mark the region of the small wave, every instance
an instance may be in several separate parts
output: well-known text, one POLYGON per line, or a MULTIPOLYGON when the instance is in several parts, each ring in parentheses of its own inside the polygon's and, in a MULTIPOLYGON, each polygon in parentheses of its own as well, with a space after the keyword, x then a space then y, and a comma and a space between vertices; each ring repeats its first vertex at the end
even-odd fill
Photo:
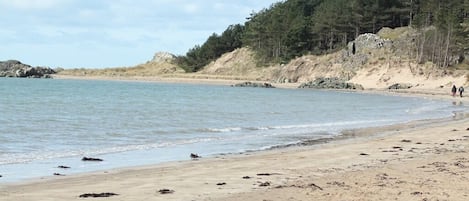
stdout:
POLYGON ((263 146, 259 148, 255 149, 252 149, 242 150, 239 152, 253 152, 269 150, 281 149, 284 148, 302 146, 309 146, 317 144, 327 143, 328 141, 333 140, 333 136, 326 136, 322 137, 319 137, 311 139, 306 139, 295 141, 288 142, 284 143, 279 143, 271 145, 263 146))
POLYGON ((100 149, 78 150, 67 150, 45 151, 37 152, 21 153, 7 154, 9 153, 0 154, 0 165, 11 164, 26 163, 34 161, 60 158, 79 157, 86 155, 100 155, 133 151, 154 149, 185 145, 190 144, 194 144, 204 142, 208 142, 221 139, 220 138, 212 137, 210 138, 197 138, 174 141, 175 142, 165 142, 146 144, 125 145, 121 146, 109 147, 100 149))
POLYGON ((442 109, 443 109, 447 106, 430 105, 426 104, 428 105, 423 105, 419 107, 406 109, 406 113, 414 115, 417 115, 432 111, 436 111, 442 109))
POLYGON ((431 115, 432 118, 436 118, 440 117, 449 116, 451 115, 453 111, 468 111, 469 107, 466 106, 460 102, 453 102, 451 105, 439 103, 440 102, 430 101, 432 102, 427 102, 421 105, 416 106, 405 109, 405 112, 408 114, 417 116, 422 115, 426 116, 431 115))
POLYGON ((383 119, 381 120, 370 120, 352 121, 332 122, 322 123, 304 124, 292 125, 278 126, 268 127, 271 129, 296 129, 315 128, 323 128, 327 131, 327 128, 340 128, 358 125, 366 125, 379 122, 386 122, 390 120, 383 119))
POLYGON ((243 130, 243 128, 237 127, 230 127, 228 128, 223 128, 219 129, 217 128, 213 128, 203 129, 204 131, 213 132, 218 132, 223 133, 228 132, 239 131, 243 130))
POLYGON ((387 122, 391 120, 383 119, 381 120, 373 120, 351 121, 334 122, 324 123, 302 124, 292 125, 270 126, 248 127, 237 127, 217 128, 213 128, 199 129, 199 131, 204 132, 222 133, 242 131, 252 131, 273 130, 278 130, 297 129, 318 128, 322 128, 326 130, 328 129, 326 128, 336 127, 341 128, 349 126, 360 125, 365 125, 373 123, 373 124, 381 122, 387 122))
POLYGON ((259 130, 269 130, 273 128, 271 127, 248 127, 250 128, 246 128, 246 130, 250 130, 254 131, 259 130))

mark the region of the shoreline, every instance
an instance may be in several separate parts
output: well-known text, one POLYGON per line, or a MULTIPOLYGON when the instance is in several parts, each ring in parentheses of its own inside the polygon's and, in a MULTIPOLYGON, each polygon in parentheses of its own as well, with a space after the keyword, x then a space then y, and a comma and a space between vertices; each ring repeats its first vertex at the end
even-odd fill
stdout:
MULTIPOLYGON (((0 184, 0 200, 80 200, 79 195, 86 193, 112 192, 120 195, 107 199, 115 200, 284 200, 293 197, 298 200, 336 200, 353 198, 362 200, 364 195, 351 193, 351 189, 358 189, 362 192, 368 192, 376 200, 388 198, 389 193, 373 195, 372 191, 379 192, 384 189, 394 192, 396 189, 385 189, 387 185, 405 191, 399 188, 394 175, 398 175, 410 170, 405 166, 412 165, 428 166, 433 159, 445 161, 461 158, 469 149, 465 147, 469 144, 469 131, 464 127, 469 121, 465 114, 461 119, 450 119, 440 123, 425 122, 421 125, 393 125, 386 128, 382 127, 351 131, 350 135, 357 135, 361 132, 373 134, 362 136, 355 136, 341 140, 336 140, 330 143, 322 143, 311 146, 289 147, 271 150, 239 154, 221 155, 211 158, 204 158, 194 161, 179 161, 147 166, 123 168, 74 175, 63 177, 49 177, 43 180, 30 181, 4 185, 0 184), (387 176, 381 175, 381 181, 390 181, 392 184, 367 186, 370 190, 362 189, 359 184, 366 187, 366 181, 375 179, 385 170, 387 176), (172 189, 174 193, 166 195, 157 193, 162 189, 172 189), (392 132, 386 135, 375 135, 386 132, 392 132), (355 186, 351 179, 356 179, 355 186), (242 179, 247 176, 251 178, 242 179)), ((448 199, 447 193, 451 200, 464 200, 465 196, 459 191, 442 193, 429 187, 430 190, 416 190, 404 195, 392 194, 403 201, 419 197, 432 196, 442 199, 448 199)), ((413 185, 417 182, 401 179, 402 186, 413 185)), ((453 97, 428 96, 438 99, 455 101, 453 97)), ((386 91, 364 91, 364 93, 378 93, 387 94, 386 91)), ((462 184, 469 184, 467 180, 461 180, 462 184)), ((413 93, 409 96, 423 97, 413 93)), ((464 97, 461 101, 467 102, 464 97)), ((460 163, 465 166, 465 161, 460 163)))
MULTIPOLYGON (((73 175, 64 177, 48 178, 41 181, 25 182, 12 185, 0 186, 0 200, 80 200, 79 195, 86 193, 112 192, 120 195, 109 200, 259 200, 286 200, 292 196, 300 200, 338 200, 352 197, 359 198, 364 195, 351 193, 350 188, 358 188, 362 191, 379 191, 383 189, 396 191, 412 191, 402 197, 396 192, 395 197, 404 200, 410 200, 429 195, 442 199, 440 191, 448 191, 449 186, 439 186, 440 190, 422 188, 420 183, 406 180, 402 183, 397 182, 396 175, 419 178, 419 174, 430 174, 426 180, 436 179, 431 176, 448 177, 455 176, 438 167, 430 167, 430 164, 444 165, 460 171, 456 176, 460 177, 469 174, 462 168, 469 164, 469 159, 456 166, 452 160, 462 159, 469 149, 469 131, 465 131, 469 118, 465 118, 427 125, 420 127, 392 128, 389 134, 356 137, 312 146, 293 147, 249 153, 228 155, 189 161, 180 161, 148 166, 133 167, 73 175), (360 187, 370 180, 376 179, 378 174, 384 177, 383 182, 392 182, 392 188, 388 189, 380 184, 367 186, 365 190, 360 187), (418 171, 424 167, 433 168, 431 172, 413 172, 415 175, 407 175, 409 171, 409 164, 413 165, 411 171, 418 171), (161 189, 175 190, 173 194, 164 195, 156 192, 161 189), (405 187, 397 188, 398 183, 405 187), (355 177, 349 179, 350 174, 355 177), (407 185, 413 188, 407 189, 407 185)), ((452 200, 464 200, 464 191, 449 194, 452 200)), ((368 200, 386 199, 388 195, 378 193, 368 200)), ((463 185, 469 184, 468 179, 460 179, 463 185)))
MULTIPOLYGON (((391 135, 400 130, 407 130, 423 128, 433 124, 444 124, 456 120, 462 120, 468 118, 469 122, 469 113, 461 112, 452 117, 446 117, 431 119, 414 120, 407 122, 403 122, 383 125, 357 128, 345 129, 339 132, 339 134, 328 137, 302 141, 296 143, 273 146, 265 149, 247 150, 240 152, 235 152, 221 153, 204 156, 204 159, 210 159, 224 157, 234 157, 242 155, 253 155, 271 152, 288 151, 299 149, 315 149, 316 147, 331 143, 337 143, 339 144, 357 139, 371 139, 391 135)), ((0 190, 2 186, 36 183, 39 183, 60 178, 59 176, 63 176, 72 177, 111 171, 119 171, 128 170, 136 168, 147 168, 176 163, 183 163, 191 160, 189 159, 176 159, 172 160, 140 165, 133 165, 111 168, 100 168, 96 170, 81 171, 68 174, 67 175, 43 176, 10 181, 4 183, 0 183, 0 190)), ((64 161, 76 160, 78 157, 67 157, 65 158, 58 158, 62 161, 55 164, 62 164, 64 159, 70 159, 64 161)), ((121 152, 104 154, 102 159, 106 159, 105 155, 120 155, 121 152)), ((68 171, 59 171, 59 169, 55 172, 62 172, 66 173, 68 171)))
MULTIPOLYGON (((190 84, 213 85, 218 85, 229 86, 248 81, 262 83, 266 81, 254 81, 246 79, 225 79, 203 78, 179 77, 120 77, 98 76, 89 76, 91 77, 83 76, 56 75, 53 75, 53 79, 76 80, 95 80, 118 81, 141 82, 164 83, 169 83, 190 84)), ((296 83, 286 83, 282 84, 275 84, 275 87, 283 89, 292 89, 296 88, 300 85, 296 83)))
MULTIPOLYGON (((128 77, 93 76, 75 76, 55 74, 52 79, 73 80, 93 80, 114 81, 137 82, 167 83, 193 84, 229 86, 240 83, 249 81, 251 82, 262 83, 264 82, 271 83, 266 81, 243 79, 222 79, 205 77, 201 73, 200 77, 179 77, 175 76, 163 77, 144 77, 140 76, 128 77)), ((394 89, 390 90, 385 88, 371 88, 363 90, 328 89, 310 89, 313 90, 324 90, 363 93, 367 93, 385 95, 394 95, 412 97, 420 97, 441 100, 461 101, 469 104, 469 95, 465 94, 462 98, 458 96, 454 97, 450 95, 450 89, 440 88, 422 88, 400 89, 394 89)), ((297 89, 302 83, 274 83, 273 85, 277 88, 284 89, 297 89)))
MULTIPOLYGON (((297 149, 314 149, 319 146, 330 143, 341 143, 356 139, 365 138, 370 139, 390 135, 399 130, 406 130, 425 127, 431 124, 443 124, 455 120, 461 120, 469 117, 469 113, 457 112, 455 116, 438 118, 432 119, 412 120, 408 122, 404 122, 388 124, 383 125, 357 128, 353 128, 341 130, 338 134, 327 137, 302 141, 295 143, 279 145, 273 145, 270 147, 263 149, 259 149, 247 150, 239 152, 230 152, 204 155, 204 159, 208 158, 209 159, 223 157, 235 157, 239 155, 251 155, 266 152, 289 151, 297 149)), ((54 172, 68 173, 70 174, 48 175, 33 177, 29 177, 17 180, 6 181, 2 184, 0 182, 0 190, 2 186, 4 186, 35 183, 58 179, 58 176, 64 176, 71 177, 91 174, 105 172, 113 170, 118 171, 139 168, 153 167, 168 164, 186 162, 191 159, 176 159, 172 160, 134 165, 128 165, 124 166, 99 168, 95 170, 90 166, 88 170, 74 171, 70 172, 65 169, 62 172, 60 168, 54 172)), ((51 160, 57 161, 53 164, 66 164, 74 167, 79 165, 77 164, 72 164, 77 161, 79 157, 66 157, 62 158, 56 158, 40 162, 40 163, 49 164, 51 160)), ((114 158, 127 152, 115 152, 101 155, 99 158, 106 160, 106 158, 114 158)), ((20 164, 6 164, 15 166, 20 164)))

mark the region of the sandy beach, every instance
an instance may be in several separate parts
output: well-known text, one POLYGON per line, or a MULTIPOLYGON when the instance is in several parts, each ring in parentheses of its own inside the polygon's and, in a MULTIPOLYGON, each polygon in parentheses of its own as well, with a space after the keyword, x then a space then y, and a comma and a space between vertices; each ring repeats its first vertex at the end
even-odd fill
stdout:
MULTIPOLYGON (((344 138, 314 145, 299 147, 291 147, 268 151, 204 158, 184 161, 167 163, 151 166, 126 168, 76 175, 51 177, 15 184, 0 184, 0 200, 225 200, 273 200, 277 201, 290 200, 468 200, 469 172, 469 119, 464 115, 455 115, 455 117, 442 120, 422 121, 379 128, 370 128, 344 132, 344 138), (89 193, 108 193, 117 194, 107 198, 84 198, 79 196, 89 193)), ((452 98, 443 90, 429 90, 427 91, 407 91, 405 95, 430 97, 463 104, 467 102, 466 98, 452 98)), ((372 91, 368 93, 384 93, 381 91, 372 91)))

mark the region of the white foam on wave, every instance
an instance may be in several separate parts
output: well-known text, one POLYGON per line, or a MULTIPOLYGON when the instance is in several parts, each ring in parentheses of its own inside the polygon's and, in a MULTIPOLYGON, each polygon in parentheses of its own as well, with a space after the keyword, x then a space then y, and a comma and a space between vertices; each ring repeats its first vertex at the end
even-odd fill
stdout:
MULTIPOLYGON (((309 136, 317 136, 321 133, 326 133, 331 136, 336 134, 341 130, 347 128, 353 128, 359 126, 365 126, 382 122, 388 122, 384 119, 382 120, 374 120, 348 121, 306 124, 275 126, 239 127, 213 128, 199 130, 194 133, 194 137, 178 139, 167 139, 163 142, 150 143, 144 144, 131 144, 101 148, 72 150, 63 150, 41 151, 21 153, 6 153, 0 154, 0 164, 25 163, 37 160, 42 160, 58 158, 73 157, 89 156, 140 150, 146 150, 155 149, 201 143, 220 141, 228 141, 250 140, 274 137, 291 136, 290 139, 294 139, 305 138, 309 136), (207 132, 220 133, 229 133, 236 132, 236 134, 230 135, 206 135, 207 132)), ((280 138, 276 140, 285 140, 280 138)))
POLYGON ((11 164, 26 163, 34 161, 62 158, 90 156, 117 153, 131 151, 142 150, 146 150, 162 148, 192 144, 214 141, 221 139, 216 137, 205 137, 203 138, 194 138, 190 139, 178 140, 171 142, 166 142, 143 144, 127 145, 110 147, 98 149, 78 150, 68 150, 46 151, 35 152, 19 153, 6 153, 0 154, 0 165, 11 164))
POLYGON ((275 126, 270 126, 248 127, 243 127, 245 128, 238 127, 216 128, 200 129, 204 131, 219 133, 233 132, 242 131, 252 131, 275 130, 279 130, 296 129, 319 128, 326 130, 330 130, 327 128, 342 128, 355 125, 365 125, 363 126, 379 123, 388 122, 391 120, 385 119, 379 120, 367 120, 353 121, 331 122, 322 123, 304 124, 287 125, 275 126))
POLYGON ((448 108, 448 106, 444 105, 446 106, 436 104, 426 103, 428 104, 420 105, 417 107, 413 108, 409 108, 405 110, 407 114, 417 115, 434 111, 443 110, 446 108, 448 108))
POLYGON ((205 129, 206 131, 211 132, 222 132, 220 133, 230 132, 243 130, 243 128, 237 127, 229 127, 227 128, 211 128, 205 129))

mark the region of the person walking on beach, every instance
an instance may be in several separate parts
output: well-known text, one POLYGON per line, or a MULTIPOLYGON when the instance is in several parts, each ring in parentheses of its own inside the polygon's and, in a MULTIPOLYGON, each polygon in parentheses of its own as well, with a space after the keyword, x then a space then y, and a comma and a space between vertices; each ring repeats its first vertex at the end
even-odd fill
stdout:
POLYGON ((463 97, 463 95, 462 95, 464 91, 464 89, 463 86, 459 87, 458 91, 459 90, 460 97, 463 97))
POLYGON ((453 85, 451 92, 452 92, 452 96, 455 97, 457 89, 455 85, 453 85))

